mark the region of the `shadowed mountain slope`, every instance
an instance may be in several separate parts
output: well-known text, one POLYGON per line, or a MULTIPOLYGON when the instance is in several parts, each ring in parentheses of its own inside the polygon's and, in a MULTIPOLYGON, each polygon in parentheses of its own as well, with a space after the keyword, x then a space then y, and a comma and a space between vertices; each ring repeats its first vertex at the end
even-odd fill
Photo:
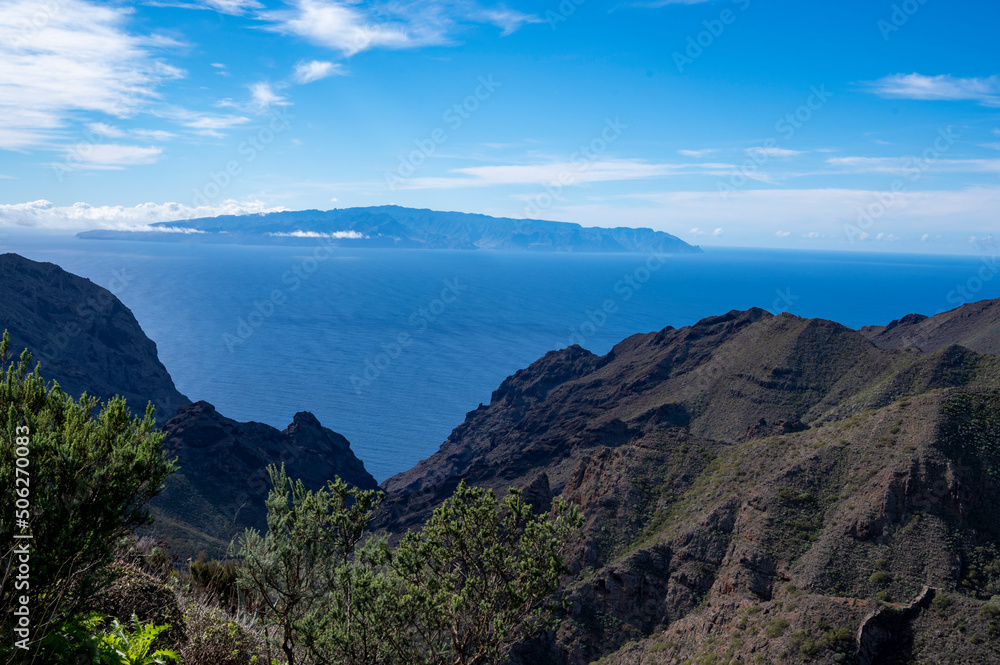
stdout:
POLYGON ((930 317, 912 314, 892 322, 886 326, 868 326, 859 330, 877 346, 888 349, 915 347, 925 351, 934 351, 949 345, 961 345, 981 353, 1000 354, 1000 298, 973 303, 930 317))
POLYGON ((1000 477, 1000 360, 945 340, 934 353, 879 348, 860 333, 832 322, 749 310, 706 319, 690 327, 632 336, 601 358, 577 346, 553 352, 502 382, 488 405, 471 412, 436 454, 382 484, 390 496, 378 526, 397 534, 419 525, 461 480, 499 490, 518 485, 543 510, 558 493, 582 505, 587 524, 573 555, 576 575, 565 594, 574 602, 557 631, 518 649, 517 664, 648 663, 725 662, 887 662, 890 654, 905 653, 916 662, 938 662, 950 648, 970 662, 989 662, 997 654, 988 624, 979 619, 985 600, 1000 589, 1000 511, 996 479, 1000 477), (942 616, 927 610, 936 594, 954 604, 956 618, 970 627, 945 646, 935 646, 933 634, 943 626, 942 616))
MULTIPOLYGON (((33 362, 40 362, 44 379, 57 381, 65 392, 77 399, 84 391, 105 401, 117 394, 125 398, 134 412, 142 414, 149 401, 156 407, 157 422, 162 423, 173 416, 179 406, 189 403, 188 399, 177 391, 169 374, 158 358, 156 345, 145 334, 129 309, 110 292, 86 279, 67 272, 54 264, 31 261, 16 254, 0 254, 0 331, 9 330, 11 338, 11 352, 18 353, 26 347, 33 354, 33 362)), ((127 286, 127 276, 121 276, 122 286, 127 286)))
POLYGON ((166 425, 164 446, 169 455, 177 457, 180 471, 167 480, 165 491, 152 503, 157 522, 151 532, 172 544, 173 551, 183 557, 196 556, 201 549, 215 556, 225 556, 231 538, 249 528, 266 531, 266 498, 271 486, 266 466, 284 464, 290 477, 302 480, 309 489, 317 489, 336 476, 362 489, 375 489, 377 483, 351 449, 347 439, 321 425, 313 414, 306 412, 297 413, 289 427, 282 431, 265 424, 254 422, 241 423, 222 416, 212 405, 202 401, 182 407, 166 425))

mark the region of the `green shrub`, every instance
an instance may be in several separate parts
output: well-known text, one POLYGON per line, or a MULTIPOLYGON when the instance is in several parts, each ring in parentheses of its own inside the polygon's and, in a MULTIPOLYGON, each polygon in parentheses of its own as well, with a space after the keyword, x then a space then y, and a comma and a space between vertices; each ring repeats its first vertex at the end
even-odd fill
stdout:
MULTIPOLYGON (((114 577, 109 569, 117 543, 127 534, 151 521, 145 505, 162 490, 162 483, 175 468, 166 458, 150 404, 143 419, 133 418, 122 399, 113 399, 101 406, 96 398, 83 395, 77 403, 55 384, 47 387, 38 370, 29 371, 31 356, 25 350, 16 366, 8 365, 9 337, 5 332, 0 347, 0 487, 26 489, 26 498, 9 491, 0 492, 0 543, 15 543, 15 534, 30 533, 30 593, 32 612, 31 648, 37 648, 41 640, 74 617, 84 616, 93 606, 97 593, 114 577), (25 530, 15 518, 31 525, 25 530)), ((14 635, 13 613, 24 590, 5 583, 0 590, 0 623, 6 636, 14 635)), ((0 559, 2 570, 17 570, 19 552, 6 548, 0 559)), ((0 644, 0 655, 11 646, 12 639, 0 644)))
POLYGON ((771 638, 775 638, 781 636, 790 624, 786 619, 780 617, 776 617, 771 619, 766 630, 766 635, 771 638))
POLYGON ((875 585, 879 585, 880 586, 890 584, 893 580, 892 575, 883 571, 878 571, 869 576, 869 582, 875 585))
POLYGON ((1000 636, 1000 607, 991 603, 987 603, 982 606, 980 610, 979 616, 987 625, 987 633, 992 637, 1000 636))
POLYGON ((249 621, 239 620, 222 609, 193 602, 186 609, 185 615, 188 639, 178 649, 183 663, 193 665, 203 664, 220 665, 263 665, 268 662, 266 641, 259 628, 249 621))
POLYGON ((940 593, 935 595, 931 603, 937 615, 941 617, 946 617, 950 615, 950 609, 953 602, 950 596, 940 593))

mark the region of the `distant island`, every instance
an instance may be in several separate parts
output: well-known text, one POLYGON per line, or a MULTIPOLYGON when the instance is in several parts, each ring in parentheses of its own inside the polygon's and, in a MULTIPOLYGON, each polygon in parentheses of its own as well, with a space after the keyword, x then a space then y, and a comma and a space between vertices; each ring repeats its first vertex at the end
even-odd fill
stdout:
POLYGON ((574 223, 490 217, 486 215, 414 209, 395 206, 378 206, 328 210, 288 211, 237 216, 231 215, 152 224, 142 231, 94 230, 78 233, 79 238, 86 239, 213 243, 294 245, 315 244, 318 240, 341 247, 364 248, 446 249, 575 252, 634 252, 701 253, 701 249, 667 233, 645 228, 586 228, 574 223))

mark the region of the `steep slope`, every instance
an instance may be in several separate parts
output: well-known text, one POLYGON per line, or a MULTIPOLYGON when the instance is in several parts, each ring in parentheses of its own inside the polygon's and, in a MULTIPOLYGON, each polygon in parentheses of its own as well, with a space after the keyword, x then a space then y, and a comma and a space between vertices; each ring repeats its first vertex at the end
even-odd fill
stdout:
POLYGON ((796 431, 891 403, 899 398, 937 388, 988 383, 992 364, 972 352, 957 346, 929 356, 914 350, 895 351, 878 349, 857 332, 833 322, 803 319, 786 314, 775 317, 759 309, 708 318, 690 327, 630 337, 600 358, 576 346, 550 354, 504 381, 494 393, 490 404, 471 412, 434 455, 381 484, 390 496, 385 526, 395 532, 421 523, 462 478, 499 489, 528 483, 543 469, 553 492, 561 492, 577 462, 593 448, 622 445, 662 427, 684 427, 691 435, 720 442, 733 442, 796 431))
POLYGON ((317 489, 336 476, 361 489, 375 489, 377 483, 351 449, 347 439, 321 425, 310 412, 297 413, 288 428, 281 431, 260 422, 241 423, 222 416, 207 401, 182 406, 176 416, 166 423, 164 445, 169 455, 177 457, 180 471, 167 481, 165 490, 152 504, 157 521, 150 532, 171 543, 173 552, 184 557, 197 555, 202 549, 214 556, 224 555, 232 538, 247 528, 266 530, 266 499, 270 486, 267 466, 284 464, 290 477, 303 480, 308 488, 317 489))
POLYGON ((50 263, 39 263, 11 253, 0 255, 0 332, 6 328, 11 334, 11 349, 18 352, 27 347, 36 361, 41 363, 44 378, 58 382, 64 391, 77 398, 85 391, 104 400, 118 394, 123 396, 134 411, 141 414, 149 401, 155 405, 158 422, 164 422, 189 400, 177 391, 169 374, 158 358, 156 345, 144 333, 131 312, 109 291, 50 263))
POLYGON ((571 223, 491 217, 484 215, 405 208, 396 206, 276 212, 265 214, 206 218, 153 224, 157 231, 128 231, 96 230, 77 234, 83 239, 122 239, 156 241, 268 244, 316 244, 321 237, 326 244, 347 247, 380 247, 472 250, 479 249, 533 251, 637 252, 700 253, 700 249, 672 235, 646 228, 587 228, 571 223))
MULTIPOLYGON (((996 556, 1000 532, 998 477, 1000 391, 952 389, 930 393, 805 432, 737 444, 722 449, 683 494, 660 493, 661 508, 651 514, 645 534, 627 554, 569 590, 574 603, 555 643, 525 647, 525 664, 545 652, 553 662, 585 663, 620 646, 601 662, 626 665, 692 662, 857 663, 993 663, 1000 657, 996 618, 1000 608, 988 602, 1000 581, 996 556)), ((641 460, 619 463, 602 483, 605 495, 641 479, 656 484, 658 468, 641 460)), ((594 501, 593 487, 582 488, 594 501)))
POLYGON ((378 526, 396 534, 419 525, 461 479, 500 490, 517 485, 543 510, 558 493, 583 506, 587 526, 573 553, 576 573, 566 592, 571 608, 556 632, 519 647, 514 665, 611 663, 780 662, 885 662, 897 652, 920 662, 947 662, 946 653, 962 654, 960 662, 993 662, 997 649, 985 601, 1000 590, 1000 511, 1000 359, 951 343, 932 353, 878 348, 861 334, 836 323, 752 310, 706 319, 693 326, 630 337, 601 358, 578 347, 553 352, 504 381, 486 405, 470 413, 434 456, 382 484, 390 496, 378 526), (934 640, 943 629, 948 640, 934 640))
POLYGON ((932 317, 912 314, 892 322, 886 326, 867 326, 859 331, 879 347, 891 349, 913 347, 926 351, 935 351, 946 346, 961 345, 981 353, 1000 354, 1000 298, 968 304, 932 317))

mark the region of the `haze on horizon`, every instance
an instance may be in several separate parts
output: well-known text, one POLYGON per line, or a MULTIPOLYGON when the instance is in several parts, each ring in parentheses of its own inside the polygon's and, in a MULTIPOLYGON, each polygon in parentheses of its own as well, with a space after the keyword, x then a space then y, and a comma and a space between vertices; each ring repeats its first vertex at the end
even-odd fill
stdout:
POLYGON ((673 234, 694 245, 978 253, 994 232, 1000 203, 1000 87, 994 41, 1000 6, 984 0, 811 3, 748 0, 562 1, 418 0, 391 3, 326 0, 151 0, 135 3, 76 0, 10 0, 0 5, 0 233, 26 229, 138 228, 153 222, 236 213, 388 204, 580 223, 586 226, 643 226, 673 234))

